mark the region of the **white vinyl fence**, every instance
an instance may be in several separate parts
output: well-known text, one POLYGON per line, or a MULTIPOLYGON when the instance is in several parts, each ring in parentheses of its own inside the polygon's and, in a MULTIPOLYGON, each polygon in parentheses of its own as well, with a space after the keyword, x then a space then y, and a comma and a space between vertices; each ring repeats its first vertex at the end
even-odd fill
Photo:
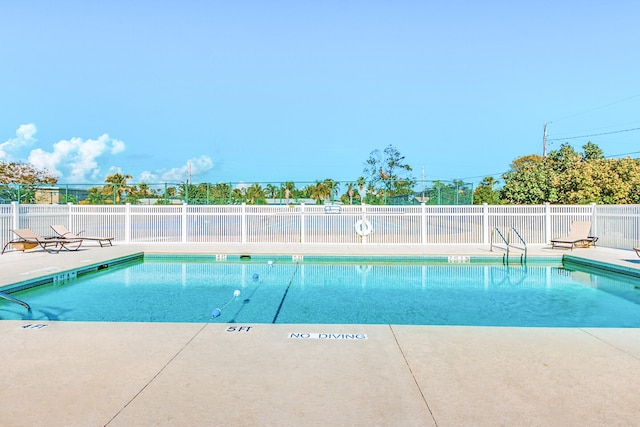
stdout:
POLYGON ((240 205, 26 205, 13 203, 0 206, 0 244, 4 245, 16 237, 10 229, 28 228, 44 237, 53 235, 50 224, 63 224, 73 231, 83 231, 87 235, 113 236, 117 243, 189 243, 193 242, 246 243, 417 244, 490 244, 494 229, 498 228, 505 234, 513 226, 529 245, 547 244, 551 238, 566 236, 573 220, 592 221, 592 235, 599 237, 598 245, 615 248, 630 248, 640 245, 640 205, 481 205, 449 206, 295 205, 266 206, 240 205))

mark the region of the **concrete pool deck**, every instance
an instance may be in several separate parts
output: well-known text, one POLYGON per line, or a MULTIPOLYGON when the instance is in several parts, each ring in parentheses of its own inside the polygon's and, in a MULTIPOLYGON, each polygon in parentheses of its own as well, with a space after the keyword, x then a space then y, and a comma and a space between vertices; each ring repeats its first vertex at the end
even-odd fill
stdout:
MULTIPOLYGON (((640 418, 640 329, 450 327, 386 325, 304 325, 140 323, 40 322, 0 320, 0 342, 4 364, 0 378, 0 415, 3 426, 190 426, 194 425, 275 426, 491 426, 499 425, 620 426, 638 425, 640 418), (318 339, 291 338, 291 334, 307 334, 318 339)), ((485 246, 357 245, 282 245, 150 244, 107 247, 83 246, 82 251, 51 254, 40 251, 6 253, 0 257, 0 286, 141 252, 193 252, 246 254, 433 255, 502 256, 485 246)), ((633 251, 598 248, 567 250, 531 246, 529 256, 560 256, 567 254, 640 270, 640 260, 633 251)))

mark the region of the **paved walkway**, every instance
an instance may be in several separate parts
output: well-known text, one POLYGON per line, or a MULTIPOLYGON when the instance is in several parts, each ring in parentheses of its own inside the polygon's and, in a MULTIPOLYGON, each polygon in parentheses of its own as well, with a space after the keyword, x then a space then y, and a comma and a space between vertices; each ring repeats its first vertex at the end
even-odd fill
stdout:
MULTIPOLYGON (((377 325, 273 325, 142 323, 113 323, 0 321, 0 343, 3 365, 0 377, 0 418, 3 426, 161 426, 221 425, 244 426, 548 426, 637 426, 640 419, 640 329, 498 328, 377 325), (319 339, 291 338, 292 334, 306 334, 319 339)), ((230 253, 437 255, 502 256, 483 247, 400 246, 204 245, 118 245, 111 248, 87 247, 78 252, 65 252, 55 255, 41 252, 9 253, 0 257, 1 286, 142 251, 230 253)), ((639 270, 640 260, 633 252, 599 248, 568 251, 539 247, 530 249, 530 256, 558 256, 569 254, 639 270)))

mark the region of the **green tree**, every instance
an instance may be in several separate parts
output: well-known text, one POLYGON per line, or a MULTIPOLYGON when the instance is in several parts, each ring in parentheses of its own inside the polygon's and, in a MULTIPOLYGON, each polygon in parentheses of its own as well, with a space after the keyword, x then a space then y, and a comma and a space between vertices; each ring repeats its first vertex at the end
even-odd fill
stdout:
POLYGON ((638 203, 639 199, 638 192, 640 188, 640 161, 629 158, 621 159, 597 159, 585 163, 585 168, 588 168, 587 172, 582 175, 591 180, 585 184, 585 188, 592 186, 592 196, 584 202, 593 202, 601 204, 633 204, 638 203))
POLYGON ((132 193, 135 197, 137 199, 142 199, 154 197, 156 195, 154 192, 147 183, 143 182, 140 183, 132 187, 132 193))
POLYGON ((611 164, 611 168, 619 178, 622 189, 617 191, 626 193, 624 198, 619 200, 619 203, 630 204, 640 204, 640 159, 632 159, 628 157, 613 161, 609 160, 611 164))
POLYGON ((80 202, 80 204, 103 204, 104 202, 104 196, 102 193, 102 189, 98 187, 93 187, 88 189, 88 193, 86 199, 80 202))
POLYGON ((557 150, 551 151, 548 157, 544 159, 544 166, 547 174, 551 181, 551 185, 554 190, 557 197, 553 202, 563 204, 579 203, 584 185, 584 168, 583 155, 575 151, 571 145, 565 143, 557 150))
POLYGON ((4 202, 9 201, 17 201, 23 203, 35 203, 35 196, 37 188, 42 185, 51 185, 57 183, 57 177, 49 171, 45 169, 36 169, 32 164, 17 162, 0 162, 0 201, 4 202))
POLYGON ((341 201, 346 204, 353 205, 353 203, 354 197, 356 193, 355 191, 356 183, 350 182, 348 184, 347 182, 347 187, 346 191, 340 198, 341 201))
POLYGON ((361 203, 365 203, 366 201, 367 188, 367 184, 366 180, 364 176, 360 176, 357 181, 358 189, 358 195, 361 203))
POLYGON ((211 204, 231 204, 233 199, 232 198, 232 188, 230 184, 226 183, 219 183, 212 185, 209 189, 209 198, 211 204))
POLYGON ((596 145, 591 142, 589 142, 583 146, 583 160, 586 161, 601 159, 605 159, 603 151, 596 145))
POLYGON ((132 176, 127 174, 115 173, 107 176, 104 181, 109 184, 103 186, 102 190, 102 194, 107 198, 112 196, 115 204, 120 204, 123 193, 127 192, 127 195, 131 193, 132 187, 128 185, 128 180, 133 178, 132 176))
POLYGON ((278 198, 280 193, 280 188, 277 186, 273 184, 270 183, 266 185, 265 190, 265 196, 273 199, 278 198))
POLYGON ((576 167, 583 159, 583 155, 575 151, 574 147, 564 142, 559 149, 551 151, 548 157, 544 159, 544 164, 557 174, 561 174, 576 167))
POLYGON ((248 204, 266 204, 265 195, 264 191, 262 187, 259 183, 254 183, 247 188, 245 192, 245 196, 248 204))
POLYGON ((78 204, 78 200, 77 196, 73 194, 69 194, 65 192, 61 191, 60 193, 59 191, 59 203, 67 203, 78 204))
POLYGON ((484 178, 479 185, 474 191, 473 203, 479 205, 485 203, 492 205, 496 205, 501 204, 500 193, 499 191, 494 189, 494 185, 498 185, 498 181, 494 177, 489 176, 484 178))
POLYGON ((0 161, 0 184, 57 184, 57 177, 49 171, 45 169, 37 169, 31 164, 19 162, 8 162, 0 161))
POLYGON ((309 197, 315 199, 317 204, 324 204, 324 201, 329 198, 331 193, 331 189, 330 185, 325 182, 316 181, 315 185, 311 185, 309 188, 309 197))
POLYGON ((411 194, 415 181, 411 173, 412 167, 405 162, 405 158, 393 145, 389 145, 383 152, 376 150, 372 151, 364 166, 363 175, 368 181, 369 185, 373 187, 376 191, 373 192, 380 194, 385 199, 392 196, 405 195, 411 194))
POLYGON ((327 190, 327 199, 331 199, 332 202, 334 198, 334 197, 338 192, 340 187, 340 183, 332 179, 328 178, 327 178, 322 182, 324 183, 327 190))
POLYGON ((545 158, 538 155, 528 155, 517 158, 512 162, 510 170, 502 176, 505 184, 500 191, 500 198, 510 204, 541 204, 545 202, 555 203, 558 200, 555 188, 553 186, 553 172, 545 165, 545 158))
POLYGON ((438 180, 434 180, 431 187, 425 191, 428 200, 427 204, 436 205, 443 205, 448 203, 446 195, 448 191, 448 187, 445 183, 438 180))
POLYGON ((612 204, 627 204, 640 202, 640 160, 628 158, 620 159, 605 159, 604 154, 597 145, 590 142, 583 146, 583 153, 577 153, 571 145, 565 143, 557 150, 552 151, 546 159, 535 155, 521 157, 513 161, 510 171, 503 175, 505 184, 501 191, 501 197, 506 203, 527 204, 537 204, 545 202, 561 204, 583 204, 587 203, 612 204))
POLYGON ((178 195, 178 191, 175 186, 170 186, 166 188, 165 195, 166 198, 171 199, 176 198, 178 195))

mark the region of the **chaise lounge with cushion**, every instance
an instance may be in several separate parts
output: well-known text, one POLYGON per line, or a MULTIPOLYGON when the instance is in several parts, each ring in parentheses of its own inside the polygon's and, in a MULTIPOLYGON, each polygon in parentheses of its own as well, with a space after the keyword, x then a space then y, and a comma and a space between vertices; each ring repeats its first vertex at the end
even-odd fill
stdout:
POLYGON ((6 242, 1 254, 4 254, 8 247, 12 246, 14 249, 24 251, 34 248, 38 246, 50 253, 59 253, 61 249, 77 251, 82 244, 82 240, 77 239, 49 238, 45 238, 38 235, 30 229, 15 229, 10 230, 20 238, 6 242))
POLYGON ((552 248, 559 247, 568 247, 572 249, 575 247, 585 247, 594 246, 598 238, 590 235, 591 223, 590 221, 574 221, 571 225, 569 232, 566 237, 556 238, 551 240, 552 248))
POLYGON ((69 230, 65 225, 50 225, 53 230, 60 238, 65 239, 77 240, 94 241, 99 243, 101 247, 107 246, 112 246, 113 237, 89 236, 85 236, 81 235, 82 231, 78 233, 74 233, 69 230))

